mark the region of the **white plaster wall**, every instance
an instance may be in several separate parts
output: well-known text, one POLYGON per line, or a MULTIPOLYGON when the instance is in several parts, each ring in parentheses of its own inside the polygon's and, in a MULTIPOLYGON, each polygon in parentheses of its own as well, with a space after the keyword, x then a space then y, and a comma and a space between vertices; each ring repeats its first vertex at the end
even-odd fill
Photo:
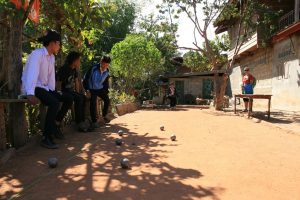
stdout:
POLYGON ((274 46, 273 72, 272 85, 272 90, 273 98, 272 100, 273 108, 292 111, 300 111, 300 77, 299 54, 299 46, 300 36, 295 36, 290 39, 287 39, 279 43, 274 46))
MULTIPOLYGON (((230 81, 233 94, 241 93, 240 88, 240 84, 242 80, 241 75, 242 69, 246 66, 250 67, 251 72, 257 79, 257 84, 254 90, 254 94, 272 94, 272 108, 290 111, 300 111, 300 62, 299 64, 300 53, 299 49, 300 45, 300 36, 294 36, 290 39, 286 39, 276 44, 271 48, 267 49, 261 49, 246 57, 243 57, 240 61, 234 68, 230 77, 230 81)), ((267 108, 267 100, 255 100, 254 107, 267 108)))

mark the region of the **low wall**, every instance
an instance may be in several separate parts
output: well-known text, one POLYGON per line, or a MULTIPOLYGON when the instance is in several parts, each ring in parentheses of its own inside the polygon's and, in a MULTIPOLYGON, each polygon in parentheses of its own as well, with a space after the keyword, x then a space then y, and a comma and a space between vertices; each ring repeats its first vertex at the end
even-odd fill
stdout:
POLYGON ((117 104, 116 107, 117 114, 120 116, 125 115, 125 114, 135 112, 137 109, 138 111, 138 105, 135 103, 126 103, 122 104, 117 104))

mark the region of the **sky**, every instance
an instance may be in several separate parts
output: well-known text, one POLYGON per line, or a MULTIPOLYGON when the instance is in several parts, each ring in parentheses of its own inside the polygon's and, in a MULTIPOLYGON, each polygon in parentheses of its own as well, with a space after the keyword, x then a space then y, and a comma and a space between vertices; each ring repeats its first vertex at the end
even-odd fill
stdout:
MULTIPOLYGON (((194 35, 193 33, 194 29, 194 25, 186 15, 185 13, 181 13, 180 16, 179 20, 177 20, 178 26, 178 33, 179 37, 177 38, 178 40, 178 46, 183 47, 194 47, 193 43, 194 41, 194 35)), ((151 13, 158 14, 158 10, 156 9, 156 5, 162 4, 162 0, 138 0, 133 2, 138 2, 141 6, 142 15, 147 15, 151 13)), ((208 34, 212 39, 214 36, 214 29, 210 28, 208 32, 208 34)), ((202 39, 203 38, 197 37, 198 43, 201 43, 202 39)), ((203 22, 201 19, 200 22, 203 27, 203 22)), ((202 15, 198 16, 200 19, 204 17, 200 16, 202 15)), ((186 51, 180 50, 184 53, 186 51)))

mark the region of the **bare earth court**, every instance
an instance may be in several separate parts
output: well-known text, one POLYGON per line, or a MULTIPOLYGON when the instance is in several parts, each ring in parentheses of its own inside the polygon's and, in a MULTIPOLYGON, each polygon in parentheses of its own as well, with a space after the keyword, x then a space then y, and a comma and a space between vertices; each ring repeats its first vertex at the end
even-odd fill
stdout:
POLYGON ((143 110, 114 119, 108 126, 101 128, 97 132, 89 133, 79 133, 70 128, 66 129, 66 140, 59 142, 61 148, 57 150, 48 150, 35 145, 18 152, 10 161, 0 168, 0 199, 65 200, 81 200, 98 199, 113 200, 117 199, 132 200, 191 200, 195 199, 216 200, 300 200, 300 131, 291 133, 265 122, 256 123, 243 117, 214 112, 209 110, 189 109, 180 109, 175 111, 149 111, 143 110), (120 147, 115 146, 114 139, 119 137, 117 132, 120 128, 126 133, 123 137, 124 145, 120 147), (47 163, 48 158, 53 156, 59 159, 59 166, 54 169, 48 168, 47 163), (122 157, 126 157, 130 160, 131 170, 126 170, 121 169, 119 162, 122 157), (176 134, 177 141, 170 141, 171 134, 176 134), (165 125, 165 131, 160 131, 160 125, 165 125))

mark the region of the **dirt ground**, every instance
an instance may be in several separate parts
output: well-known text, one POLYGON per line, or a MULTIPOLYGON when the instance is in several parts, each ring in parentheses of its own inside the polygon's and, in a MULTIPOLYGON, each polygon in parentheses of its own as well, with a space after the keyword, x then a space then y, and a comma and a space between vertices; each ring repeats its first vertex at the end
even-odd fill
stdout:
POLYGON ((114 119, 111 124, 92 133, 78 133, 69 128, 66 135, 66 140, 60 143, 60 150, 48 150, 35 145, 19 152, 5 166, 0 169, 0 199, 65 200, 83 200, 98 199, 113 200, 117 199, 132 200, 191 200, 195 199, 214 200, 300 200, 300 133, 289 132, 265 122, 257 123, 244 117, 197 109, 181 109, 176 111, 139 111, 114 119), (124 130, 127 134, 123 137, 125 144, 118 148, 114 143, 114 139, 119 137, 116 132, 120 129, 124 130), (52 156, 59 158, 59 166, 55 169, 49 169, 47 165, 47 159, 52 156), (132 167, 129 171, 121 169, 119 163, 122 157, 127 157, 130 161, 132 167), (172 133, 177 135, 177 141, 173 142, 169 139, 172 133), (164 125, 166 130, 160 132, 159 125, 164 125))

